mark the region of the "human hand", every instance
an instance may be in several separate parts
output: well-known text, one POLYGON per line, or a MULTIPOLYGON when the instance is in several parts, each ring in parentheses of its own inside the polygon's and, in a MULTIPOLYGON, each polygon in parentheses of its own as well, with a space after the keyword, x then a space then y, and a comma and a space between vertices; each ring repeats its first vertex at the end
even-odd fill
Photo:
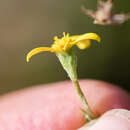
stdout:
MULTIPOLYGON (((75 130, 81 127, 84 123, 84 117, 80 109, 83 106, 78 97, 75 89, 71 82, 63 82, 45 85, 41 85, 36 87, 29 88, 3 95, 0 99, 0 130, 75 130)), ((99 81, 87 80, 81 80, 80 83, 83 90, 90 106, 95 115, 102 114, 107 111, 113 108, 119 108, 130 109, 130 99, 129 95, 125 91, 114 85, 99 81)), ((108 126, 113 125, 115 129, 110 130, 129 130, 130 124, 127 120, 123 119, 118 122, 117 118, 114 119, 116 122, 117 119, 117 124, 118 125, 114 126, 115 122, 113 120, 113 114, 112 116, 107 116, 109 117, 109 121, 112 120, 113 123, 108 122, 108 126), (120 126, 125 122, 125 128, 129 129, 117 129, 120 128, 124 128, 120 126)), ((107 117, 106 117, 99 122, 101 126, 107 125, 102 121, 108 119, 107 117)), ((108 127, 104 128, 101 130, 107 130, 108 127)), ((89 130, 99 130, 95 128, 89 130)))

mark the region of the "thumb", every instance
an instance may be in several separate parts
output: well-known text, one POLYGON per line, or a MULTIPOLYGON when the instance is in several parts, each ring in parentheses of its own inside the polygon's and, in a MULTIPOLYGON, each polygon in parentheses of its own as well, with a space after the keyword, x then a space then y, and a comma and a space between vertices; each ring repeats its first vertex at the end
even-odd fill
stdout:
POLYGON ((130 130, 130 111, 123 109, 114 109, 112 110, 107 112, 100 118, 91 122, 78 130, 130 130))

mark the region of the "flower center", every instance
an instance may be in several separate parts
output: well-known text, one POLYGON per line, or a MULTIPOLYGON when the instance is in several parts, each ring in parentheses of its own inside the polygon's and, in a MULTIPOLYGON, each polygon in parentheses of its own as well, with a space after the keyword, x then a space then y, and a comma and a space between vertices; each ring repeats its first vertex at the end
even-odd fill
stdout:
POLYGON ((56 35, 54 38, 54 42, 52 46, 52 47, 55 51, 56 52, 65 52, 71 48, 72 46, 72 39, 70 38, 68 32, 67 34, 63 33, 63 37, 62 38, 58 38, 56 35))

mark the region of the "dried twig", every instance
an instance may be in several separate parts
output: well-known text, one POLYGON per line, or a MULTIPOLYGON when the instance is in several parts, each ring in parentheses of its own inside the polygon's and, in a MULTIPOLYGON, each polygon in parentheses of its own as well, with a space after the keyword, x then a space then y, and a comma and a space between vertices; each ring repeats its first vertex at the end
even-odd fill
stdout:
POLYGON ((95 12, 91 10, 87 9, 86 10, 83 6, 82 9, 82 11, 87 15, 93 18, 94 20, 94 24, 108 25, 113 24, 121 24, 125 22, 126 20, 130 19, 130 13, 126 14, 113 14, 113 0, 107 0, 106 2, 99 0, 98 3, 97 7, 97 11, 95 12))

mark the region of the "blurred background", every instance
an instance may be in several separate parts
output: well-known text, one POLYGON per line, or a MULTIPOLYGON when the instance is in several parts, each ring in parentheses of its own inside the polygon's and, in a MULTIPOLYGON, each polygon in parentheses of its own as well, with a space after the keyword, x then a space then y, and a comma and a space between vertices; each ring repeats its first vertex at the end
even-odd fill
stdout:
MULTIPOLYGON (((76 34, 81 34, 89 32, 93 32, 97 33, 101 36, 102 40, 101 44, 96 44, 98 43, 92 40, 92 47, 84 51, 79 50, 75 48, 78 59, 78 74, 79 78, 85 78, 102 80, 116 84, 129 91, 130 89, 130 66, 130 20, 123 24, 118 26, 106 26, 94 25, 92 19, 87 16, 82 12, 80 7, 83 5, 87 8, 92 9, 96 9, 97 0, 29 0, 0 0, 0 94, 10 91, 22 88, 29 87, 33 85, 49 83, 68 79, 67 75, 61 66, 58 60, 55 55, 47 52, 37 55, 32 58, 30 63, 26 64, 26 54, 32 49, 36 47, 43 46, 50 46, 53 42, 53 38, 55 35, 62 36, 62 32, 68 32, 73 35, 76 34)), ((115 2, 115 12, 130 12, 130 0, 119 0, 115 2)))

